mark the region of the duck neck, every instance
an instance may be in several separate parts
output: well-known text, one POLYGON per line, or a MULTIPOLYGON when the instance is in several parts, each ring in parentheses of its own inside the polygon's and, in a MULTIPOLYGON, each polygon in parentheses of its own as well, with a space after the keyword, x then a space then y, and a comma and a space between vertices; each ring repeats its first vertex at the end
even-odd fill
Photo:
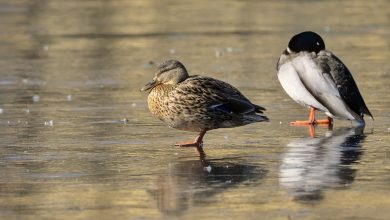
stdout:
POLYGON ((173 90, 175 86, 171 85, 158 85, 153 88, 150 93, 148 97, 148 106, 152 114, 156 115, 156 116, 162 120, 165 110, 169 107, 165 104, 165 100, 166 102, 168 95, 169 97, 168 93, 173 90))
POLYGON ((151 95, 156 96, 162 98, 163 98, 168 95, 169 92, 173 90, 175 86, 173 85, 160 84, 160 85, 155 86, 151 91, 149 96, 151 95))

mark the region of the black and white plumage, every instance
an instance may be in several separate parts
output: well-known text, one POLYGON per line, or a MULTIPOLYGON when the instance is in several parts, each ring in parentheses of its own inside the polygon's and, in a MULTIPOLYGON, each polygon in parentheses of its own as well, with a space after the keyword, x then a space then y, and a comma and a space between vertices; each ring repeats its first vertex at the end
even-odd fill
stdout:
MULTIPOLYGON (((313 32, 307 31, 298 34, 292 37, 287 47, 283 52, 279 59, 277 64, 278 78, 283 88, 292 99, 301 105, 309 107, 313 109, 313 115, 315 110, 322 111, 331 118, 340 118, 355 121, 360 124, 364 124, 363 114, 373 117, 366 105, 350 72, 340 59, 336 57, 333 53, 325 49, 325 44, 322 38, 317 34, 313 32)), ((314 114, 311 123, 315 123, 314 114)))

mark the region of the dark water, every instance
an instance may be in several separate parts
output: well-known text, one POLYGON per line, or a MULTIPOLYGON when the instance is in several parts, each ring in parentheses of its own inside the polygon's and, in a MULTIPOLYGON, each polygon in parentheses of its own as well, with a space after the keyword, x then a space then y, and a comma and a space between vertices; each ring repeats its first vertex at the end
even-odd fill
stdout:
POLYGON ((390 219, 390 86, 390 1, 384 1, 129 1, 22 0, 0 2, 0 219, 278 219, 390 219), (169 129, 148 112, 146 101, 147 94, 138 91, 153 76, 156 64, 170 58, 180 59, 191 73, 202 74, 222 79, 236 86, 254 102, 267 108, 267 115, 272 121, 233 129, 222 129, 209 132, 205 138, 206 161, 200 161, 193 150, 173 148, 173 142, 192 139, 197 134, 169 129), (375 117, 375 121, 368 119, 366 129, 354 128, 350 122, 336 120, 333 130, 317 126, 315 138, 310 138, 307 127, 292 128, 287 122, 307 117, 308 112, 288 98, 277 81, 275 63, 291 36, 298 32, 309 29, 320 33, 324 38, 328 48, 343 60, 351 70, 368 106, 375 117))

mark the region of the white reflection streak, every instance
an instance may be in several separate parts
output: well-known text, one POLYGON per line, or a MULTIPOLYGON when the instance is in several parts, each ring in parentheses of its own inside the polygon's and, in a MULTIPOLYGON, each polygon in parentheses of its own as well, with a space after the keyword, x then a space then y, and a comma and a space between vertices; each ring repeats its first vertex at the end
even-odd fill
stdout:
POLYGON ((321 189, 342 182, 341 178, 339 174, 340 170, 340 166, 343 157, 342 153, 343 149, 343 144, 346 143, 349 137, 355 134, 355 129, 332 131, 327 132, 325 136, 320 138, 305 138, 293 140, 287 145, 288 151, 283 157, 282 164, 280 168, 279 178, 280 186, 287 188, 292 193, 294 197, 304 195, 319 196, 321 189))

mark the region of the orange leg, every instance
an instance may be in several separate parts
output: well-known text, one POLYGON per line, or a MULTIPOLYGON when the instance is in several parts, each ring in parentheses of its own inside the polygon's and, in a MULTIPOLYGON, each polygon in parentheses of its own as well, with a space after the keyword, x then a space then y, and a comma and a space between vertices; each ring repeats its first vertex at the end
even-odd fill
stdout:
POLYGON ((309 120, 305 121, 299 121, 291 122, 292 125, 309 125, 324 124, 328 124, 326 125, 332 124, 333 120, 333 119, 329 117, 326 119, 321 120, 317 120, 315 119, 315 115, 316 109, 312 107, 311 106, 309 116, 309 120))
POLYGON ((305 121, 299 121, 291 122, 292 125, 313 125, 315 120, 315 113, 316 109, 311 107, 310 110, 309 116, 309 120, 305 121))
POLYGON ((206 132, 207 131, 202 131, 195 139, 194 141, 182 142, 176 143, 175 146, 182 147, 195 147, 200 157, 204 157, 205 155, 204 151, 203 150, 203 138, 206 132))

